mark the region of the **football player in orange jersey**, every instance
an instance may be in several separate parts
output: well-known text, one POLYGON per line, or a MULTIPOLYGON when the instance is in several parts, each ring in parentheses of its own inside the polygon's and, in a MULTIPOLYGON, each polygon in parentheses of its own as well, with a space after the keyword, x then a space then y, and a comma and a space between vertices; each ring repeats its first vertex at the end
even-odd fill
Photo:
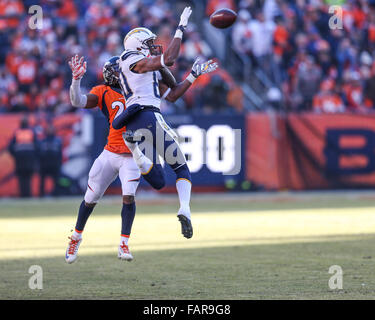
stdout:
POLYGON ((80 89, 80 82, 86 71, 87 65, 83 57, 79 58, 77 55, 69 61, 73 76, 70 92, 71 103, 75 107, 89 109, 94 108, 98 106, 106 117, 109 124, 109 133, 106 146, 103 151, 95 161, 92 166, 89 173, 87 190, 79 209, 76 225, 67 248, 65 258, 67 263, 72 263, 76 260, 79 246, 82 240, 82 232, 89 217, 95 206, 111 183, 119 176, 122 185, 123 205, 121 213, 122 221, 121 237, 120 244, 118 248, 118 258, 129 261, 133 259, 128 247, 128 241, 135 214, 135 205, 134 196, 140 180, 141 175, 139 170, 133 159, 132 155, 126 146, 122 137, 122 132, 127 129, 115 130, 112 127, 112 122, 116 116, 122 112, 125 108, 125 101, 118 82, 118 66, 117 61, 120 57, 113 57, 106 62, 103 68, 103 72, 104 84, 93 87, 89 93, 85 95, 81 94, 80 89))

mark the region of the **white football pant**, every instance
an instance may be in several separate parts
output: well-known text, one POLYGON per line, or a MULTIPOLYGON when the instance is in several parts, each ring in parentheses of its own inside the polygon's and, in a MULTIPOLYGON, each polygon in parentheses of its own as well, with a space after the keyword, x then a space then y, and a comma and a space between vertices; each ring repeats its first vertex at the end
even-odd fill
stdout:
POLYGON ((88 184, 84 199, 86 203, 97 203, 101 198, 111 183, 119 176, 122 188, 122 194, 134 196, 140 181, 141 174, 139 169, 132 157, 131 154, 117 154, 104 149, 103 151, 95 161, 92 166, 89 173, 88 184))

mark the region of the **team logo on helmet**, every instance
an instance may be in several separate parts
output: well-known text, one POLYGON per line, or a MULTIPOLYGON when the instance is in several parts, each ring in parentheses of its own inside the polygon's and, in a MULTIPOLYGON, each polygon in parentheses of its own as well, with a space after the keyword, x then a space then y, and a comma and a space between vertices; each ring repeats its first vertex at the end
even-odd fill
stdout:
POLYGON ((124 39, 124 46, 125 50, 133 51, 138 51, 147 56, 152 55, 154 56, 162 54, 162 45, 155 45, 154 42, 157 36, 148 29, 143 27, 141 28, 136 28, 128 32, 124 39))
POLYGON ((142 33, 142 32, 146 34, 147 36, 151 36, 150 35, 145 29, 141 28, 136 28, 128 32, 128 34, 126 36, 124 41, 125 41, 132 35, 136 33, 142 33))

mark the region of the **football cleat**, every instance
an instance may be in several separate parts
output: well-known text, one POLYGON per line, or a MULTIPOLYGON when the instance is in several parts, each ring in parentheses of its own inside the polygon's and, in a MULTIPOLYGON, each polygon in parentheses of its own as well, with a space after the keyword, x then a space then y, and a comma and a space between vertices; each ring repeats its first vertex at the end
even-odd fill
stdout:
POLYGON ((71 240, 70 241, 67 248, 65 258, 66 262, 70 264, 74 262, 77 258, 78 251, 81 241, 82 243, 82 238, 78 239, 74 239, 73 237, 67 237, 71 240))
POLYGON ((191 220, 185 216, 181 214, 177 215, 177 216, 181 224, 181 232, 185 238, 189 239, 190 238, 193 236, 193 230, 191 222, 191 220))
POLYGON ((133 259, 133 257, 129 250, 128 244, 127 246, 125 243, 126 242, 121 242, 118 248, 118 258, 122 260, 128 261, 132 261, 133 259))

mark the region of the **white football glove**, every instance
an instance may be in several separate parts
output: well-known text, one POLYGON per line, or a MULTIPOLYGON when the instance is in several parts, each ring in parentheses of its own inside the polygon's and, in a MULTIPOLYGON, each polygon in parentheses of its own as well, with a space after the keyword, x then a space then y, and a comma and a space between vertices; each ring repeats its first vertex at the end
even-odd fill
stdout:
POLYGON ((78 55, 76 55, 70 59, 72 60, 68 62, 69 65, 72 71, 72 73, 73 79, 78 80, 82 79, 82 78, 86 72, 87 66, 86 60, 85 62, 83 56, 79 59, 78 55))
POLYGON ((192 12, 191 7, 185 7, 185 8, 182 13, 180 17, 180 18, 179 26, 181 26, 185 29, 188 23, 189 18, 192 12))
POLYGON ((201 59, 197 58, 193 64, 191 74, 196 78, 203 74, 212 72, 216 70, 218 66, 218 63, 214 62, 212 61, 214 60, 209 60, 205 62, 201 63, 198 61, 201 59))

